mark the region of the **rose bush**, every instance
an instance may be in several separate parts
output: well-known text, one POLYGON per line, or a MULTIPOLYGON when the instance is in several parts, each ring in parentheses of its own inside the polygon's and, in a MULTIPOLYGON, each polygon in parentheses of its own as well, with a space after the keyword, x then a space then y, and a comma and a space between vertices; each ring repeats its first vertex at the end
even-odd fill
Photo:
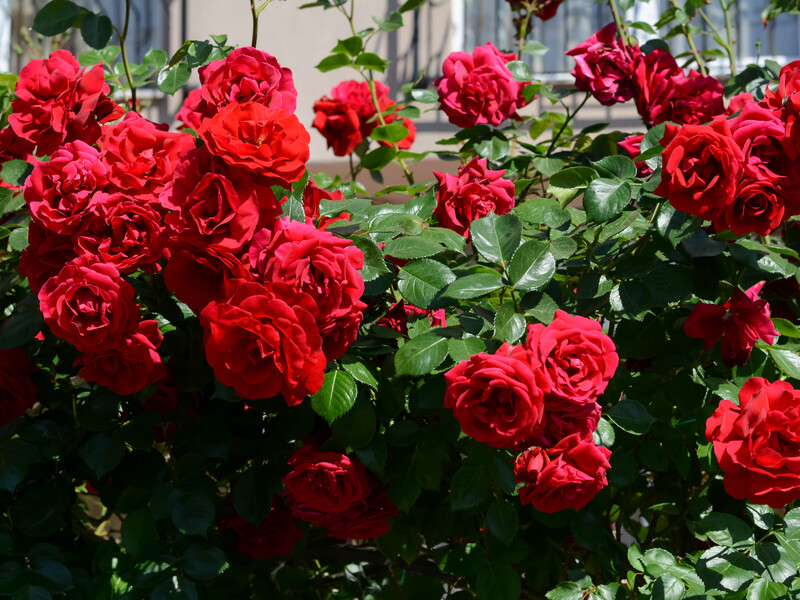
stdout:
MULTIPOLYGON (((36 36, 78 31, 92 49, 76 57, 61 48, 0 79, 0 293, 4 306, 0 331, 0 596, 14 600, 283 598, 424 600, 792 598, 800 587, 800 485, 798 455, 800 239, 797 168, 800 64, 737 65, 733 35, 702 2, 669 9, 656 25, 666 39, 639 45, 631 33, 654 25, 625 22, 630 7, 609 0, 609 24, 570 51, 575 88, 548 84, 530 69, 542 52, 540 23, 571 7, 549 0, 509 1, 516 38, 509 49, 488 44, 451 53, 430 75, 399 87, 378 81, 389 64, 375 52, 426 2, 408 0, 359 29, 366 2, 323 0, 304 5, 326 24, 318 31, 351 30, 317 66, 343 75, 322 99, 299 96, 284 50, 257 38, 257 22, 269 1, 250 2, 255 47, 233 48, 224 36, 188 41, 173 55, 152 48, 137 66, 125 48, 128 27, 68 0, 45 4, 32 23, 36 36), (174 126, 149 121, 136 93, 145 84, 168 94, 186 92, 174 126), (574 126, 592 96, 602 105, 627 103, 641 127, 574 126), (433 147, 416 140, 425 105, 459 130, 433 147), (346 177, 311 172, 311 136, 345 159, 346 177), (710 75, 709 62, 723 55, 732 70, 725 83, 710 75), (667 40, 684 37, 690 53, 673 57, 667 40), (313 125, 295 115, 298 105, 314 110, 313 125), (708 44, 696 41, 701 19, 708 44), (184 89, 196 69, 199 87, 184 89)), ((763 14, 768 21, 788 7, 773 2, 763 14)), ((730 22, 732 2, 719 7, 730 22)))

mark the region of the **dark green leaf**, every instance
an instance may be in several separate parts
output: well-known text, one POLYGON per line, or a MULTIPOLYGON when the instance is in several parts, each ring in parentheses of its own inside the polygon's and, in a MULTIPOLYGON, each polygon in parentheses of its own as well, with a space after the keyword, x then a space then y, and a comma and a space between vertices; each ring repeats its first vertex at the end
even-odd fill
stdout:
POLYGON ((396 157, 396 152, 392 147, 382 146, 371 151, 362 158, 360 165, 369 170, 379 170, 389 164, 396 157))
POLYGON ((525 243, 517 250, 508 266, 507 273, 515 288, 526 291, 537 290, 547 285, 551 280, 555 272, 556 263, 547 243, 542 241, 531 240, 525 243))
POLYGON ((378 71, 383 73, 388 65, 389 63, 376 54, 367 52, 359 55, 354 64, 365 69, 378 71))
POLYGON ((399 8, 399 12, 402 13, 408 12, 416 9, 424 5, 427 0, 408 0, 399 8))
POLYGON ((778 347, 769 347, 768 351, 771 358, 781 371, 794 379, 800 379, 800 357, 795 351, 781 349, 778 347))
POLYGON ((40 454, 36 446, 26 441, 19 438, 15 438, 5 442, 0 447, 0 488, 13 492, 18 484, 26 477, 30 465, 40 459, 40 454))
POLYGON ((354 448, 363 448, 371 442, 376 432, 376 414, 371 402, 364 400, 358 400, 350 411, 332 423, 331 428, 334 439, 346 446, 354 448))
POLYGON ((755 541, 753 532, 745 522, 734 516, 723 513, 711 513, 699 521, 696 526, 695 533, 701 539, 707 538, 719 545, 732 547, 752 545, 755 541))
POLYGON ((517 531, 519 524, 519 518, 516 509, 512 503, 503 498, 495 498, 492 502, 487 513, 487 522, 489 530, 497 539, 507 545, 512 541, 517 531))
POLYGON ((599 178, 590 182, 584 193, 584 208, 589 219, 598 222, 608 221, 618 216, 629 203, 631 196, 631 189, 628 183, 613 179, 599 178))
POLYGON ((85 9, 68 0, 51 0, 38 12, 34 18, 32 29, 37 32, 45 36, 53 36, 64 32, 76 23, 76 22, 85 11, 85 9))
POLYGON ((40 332, 44 324, 42 315, 39 309, 38 299, 32 294, 17 304, 12 315, 0 328, 0 349, 6 350, 18 347, 31 340, 40 332))
POLYGON ((431 259, 420 259, 400 267, 398 289, 405 299, 418 308, 430 309, 437 294, 449 284, 456 279, 455 274, 443 264, 431 259))
POLYGON ((513 302, 506 302, 500 307, 495 315, 494 323, 495 339, 504 342, 514 343, 522 336, 525 331, 527 323, 522 315, 517 313, 513 302))
POLYGON ((519 600, 521 592, 521 578, 514 568, 506 564, 495 562, 491 562, 486 569, 481 571, 478 575, 476 588, 479 600, 519 600))
POLYGON ((408 136, 409 131, 405 126, 400 123, 391 123, 386 125, 376 127, 369 136, 376 141, 382 141, 390 143, 397 143, 404 139, 408 136))
POLYGON ((402 346, 395 355, 395 367, 397 375, 426 375, 439 366, 448 355, 448 340, 438 335, 434 332, 429 332, 413 338, 402 346))
POLYGON ((382 251, 373 241, 364 236, 357 236, 351 238, 355 246, 359 248, 364 255, 365 259, 364 267, 360 270, 362 277, 365 282, 371 281, 377 278, 381 275, 390 271, 385 263, 382 251))
POLYGON ((363 50, 363 39, 359 36, 353 36, 344 40, 339 40, 337 44, 333 49, 333 53, 339 53, 348 54, 354 57, 358 55, 363 50))
POLYGON ((264 470, 259 467, 251 467, 236 479, 233 485, 232 497, 234 507, 239 516, 255 526, 260 523, 270 511, 274 489, 274 485, 264 470))
POLYGON ((494 263, 505 263, 509 261, 519 245, 521 237, 522 224, 518 217, 512 213, 499 216, 492 211, 486 216, 471 223, 470 228, 472 243, 486 261, 494 263))
POLYGON ((501 276, 493 272, 491 273, 478 273, 465 276, 457 279, 450 284, 444 294, 445 296, 458 299, 469 299, 479 297, 499 289, 504 286, 501 276))
POLYGON ((152 592, 151 600, 197 600, 197 592, 193 583, 185 577, 176 575, 168 578, 154 588, 152 592))
POLYGON ((468 463, 459 468, 453 478, 451 485, 451 505, 453 510, 472 510, 480 507, 488 501, 491 489, 489 477, 485 469, 479 465, 468 463))
POLYGON ((417 259, 432 256, 446 250, 441 245, 428 239, 422 238, 415 236, 404 236, 393 239, 387 242, 383 250, 386 256, 402 259, 417 259))
POLYGON ((79 452, 81 456, 88 466, 93 470, 97 477, 100 477, 112 470, 123 458, 126 450, 124 442, 120 436, 111 432, 99 432, 91 436, 81 446, 79 452))
POLYGON ((108 16, 96 14, 88 11, 84 16, 81 23, 81 34, 85 42, 91 47, 99 50, 103 48, 107 45, 111 38, 113 31, 112 22, 108 16))
POLYGON ((48 590, 44 587, 35 585, 28 585, 19 592, 13 595, 12 600, 52 600, 52 596, 48 590))
POLYGON ((648 431, 653 422, 655 422, 655 418, 649 414, 644 406, 634 400, 624 399, 611 407, 605 414, 609 420, 623 430, 634 435, 642 435, 648 431))
POLYGON ((191 490, 180 493, 170 511, 171 517, 176 527, 190 535, 199 535, 204 536, 213 522, 215 512, 213 502, 209 498, 198 491, 191 490))
POLYGON ((575 198, 594 179, 598 176, 596 170, 586 167, 570 167, 552 175, 548 181, 549 185, 547 192, 554 195, 563 203, 575 198))
POLYGON ((617 178, 623 180, 636 178, 637 170, 634 161, 625 156, 619 155, 612 156, 607 156, 594 163, 595 168, 602 177, 617 178))
POLYGON ((182 557, 182 564, 187 575, 199 580, 209 580, 214 578, 226 569, 228 565, 226 559, 224 552, 221 548, 205 543, 198 543, 187 548, 182 557))
POLYGON ((157 536, 155 521, 149 507, 143 507, 126 515, 122 522, 121 529, 121 533, 122 543, 128 553, 135 557, 141 556, 146 549, 156 542, 157 536))
POLYGON ((315 66, 318 70, 324 73, 340 68, 352 65, 352 60, 346 54, 336 53, 328 56, 315 66))
POLYGON ((447 341, 448 353, 455 362, 460 362, 468 359, 474 355, 486 350, 485 345, 481 338, 473 337, 467 337, 462 339, 452 338, 447 341))
POLYGON ((321 389, 311 396, 311 405, 315 413, 324 418, 329 424, 349 411, 355 403, 357 391, 356 384, 351 375, 345 371, 335 370, 325 374, 324 382, 321 389))
POLYGON ((510 142, 499 134, 496 134, 489 139, 481 141, 474 146, 476 152, 482 157, 494 162, 498 162, 509 155, 510 147, 510 142))

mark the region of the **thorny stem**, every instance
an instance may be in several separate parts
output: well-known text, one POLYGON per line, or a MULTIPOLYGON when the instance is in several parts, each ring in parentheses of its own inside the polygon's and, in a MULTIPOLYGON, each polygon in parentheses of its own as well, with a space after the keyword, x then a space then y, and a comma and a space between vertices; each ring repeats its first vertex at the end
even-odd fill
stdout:
POLYGON ((524 16, 519 29, 519 37, 518 50, 517 54, 519 60, 522 60, 523 50, 525 42, 528 32, 528 28, 532 14, 531 13, 531 8, 530 4, 526 4, 525 8, 526 12, 525 16, 524 16))
POLYGON ((591 94, 587 93, 581 103, 572 113, 567 106, 567 116, 564 122, 554 137, 547 151, 546 156, 549 156, 555 148, 557 142, 565 129, 574 117, 585 104, 588 100, 591 94))
MULTIPOLYGON (((708 70, 703 59, 694 42, 693 36, 691 34, 688 25, 682 25, 681 28, 693 55, 698 65, 699 72, 706 77, 708 74, 708 70)), ((681 8, 676 0, 670 0, 670 4, 677 9, 681 9, 681 8)))
POLYGON ((127 80, 131 90, 131 95, 130 106, 131 110, 135 110, 137 101, 136 96, 136 88, 134 87, 133 80, 127 57, 126 46, 126 42, 130 18, 130 10, 131 4, 130 0, 125 0, 125 19, 122 33, 115 26, 115 29, 118 35, 120 42, 121 55, 127 80))
POLYGON ((628 45, 628 32, 620 13, 615 0, 609 0, 609 6, 613 16, 614 21, 616 25, 618 34, 623 45, 628 45))
POLYGON ((719 45, 726 50, 731 67, 732 76, 736 75, 735 55, 732 38, 732 32, 730 28, 730 20, 727 8, 731 5, 726 5, 722 0, 723 9, 726 18, 727 42, 722 38, 719 31, 712 21, 708 17, 703 10, 698 8, 698 13, 711 31, 711 36, 719 45))

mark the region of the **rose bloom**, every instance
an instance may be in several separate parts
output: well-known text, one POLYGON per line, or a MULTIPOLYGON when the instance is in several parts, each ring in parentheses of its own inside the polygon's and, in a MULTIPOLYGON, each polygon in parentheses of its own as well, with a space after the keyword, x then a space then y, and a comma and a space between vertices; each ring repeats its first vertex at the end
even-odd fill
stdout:
POLYGON ((442 67, 443 75, 433 83, 437 86, 441 110, 448 116, 451 123, 462 128, 471 128, 478 124, 500 125, 504 120, 514 117, 517 109, 521 106, 520 99, 521 84, 516 81, 505 64, 517 59, 513 53, 503 54, 490 42, 483 46, 476 47, 472 53, 462 52, 453 52, 445 60, 442 67))
POLYGON ((514 206, 514 183, 504 178, 505 170, 488 170, 486 159, 475 157, 466 165, 459 168, 458 175, 445 174, 433 171, 439 185, 437 196, 437 205, 434 211, 440 226, 446 227, 469 239, 469 228, 471 222, 487 215, 493 211, 498 215, 507 214, 514 206))
POLYGON ((723 118, 717 118, 707 125, 691 125, 677 126, 668 123, 660 144, 664 146, 661 181, 654 193, 667 199, 675 209, 710 220, 717 217, 734 196, 737 184, 743 172, 744 155, 731 134, 727 121, 723 118))
POLYGON ((283 218, 276 220, 271 228, 263 229, 255 235, 249 250, 250 264, 254 278, 262 283, 279 282, 287 284, 295 290, 309 295, 316 304, 316 319, 323 342, 323 350, 328 361, 339 358, 356 338, 366 304, 360 300, 364 290, 363 278, 358 271, 364 264, 364 254, 349 240, 336 237, 328 232, 319 230, 311 225, 283 218))
POLYGON ((174 237, 182 241, 193 241, 215 249, 238 252, 250 241, 257 230, 265 226, 281 213, 280 204, 266 181, 253 171, 231 166, 201 147, 186 152, 176 166, 172 179, 166 186, 158 199, 161 206, 170 211, 164 219, 174 237))
POLYGON ((728 229, 739 236, 753 232, 763 235, 767 235, 776 229, 781 223, 785 213, 784 196, 779 189, 769 179, 769 175, 765 173, 763 177, 744 176, 737 186, 734 197, 725 207, 724 211, 713 220, 714 227, 719 231, 728 229))
POLYGON ((576 86, 579 90, 589 92, 602 104, 608 106, 629 100, 634 96, 635 88, 633 81, 633 61, 642 52, 635 46, 630 46, 617 39, 617 29, 615 23, 610 23, 581 44, 565 53, 575 59, 576 65, 571 74, 576 79, 576 86))
POLYGON ((86 212, 80 227, 72 237, 76 255, 91 254, 105 263, 114 265, 120 272, 128 274, 140 269, 155 273, 160 268, 157 262, 165 254, 166 233, 162 224, 162 218, 153 204, 147 204, 136 197, 120 193, 107 194, 101 193, 96 195, 92 204, 86 212))
MULTIPOLYGON (((644 136, 643 134, 638 134, 634 135, 630 135, 618 142, 619 147, 631 158, 634 159, 641 154, 640 146, 644 136)), ((653 173, 653 170, 647 165, 645 161, 634 161, 637 169, 637 177, 644 178, 653 173)))
POLYGON ((21 71, 15 89, 16 98, 12 102, 12 113, 8 119, 10 126, 19 137, 35 145, 37 156, 52 155, 59 146, 67 142, 78 140, 91 144, 98 140, 102 123, 116 120, 123 112, 123 108, 115 104, 108 96, 111 88, 105 83, 102 64, 95 65, 87 71, 82 69, 72 54, 66 50, 55 50, 48 58, 31 61, 21 71))
MULTIPOLYGON (((376 111, 369 85, 366 81, 347 80, 340 83, 331 90, 331 99, 343 102, 358 115, 360 131, 363 137, 368 137, 374 128, 381 124, 375 117, 376 111)), ((389 106, 396 104, 389 97, 389 87, 380 82, 374 82, 375 94, 382 111, 388 110, 389 106)))
POLYGON ((537 324, 528 326, 528 334, 523 347, 531 354, 532 366, 541 365, 551 394, 574 404, 582 404, 594 402, 605 390, 620 362, 612 339, 603 332, 599 322, 585 317, 570 315, 562 310, 557 310, 553 321, 548 325, 537 324))
POLYGON ((224 107, 213 117, 204 121, 198 133, 212 154, 219 157, 229 165, 257 171, 269 185, 281 185, 289 190, 292 182, 299 180, 305 171, 305 164, 308 160, 310 136, 296 116, 278 108, 269 108, 254 101, 241 104, 230 104, 224 107))
POLYGON ((157 125, 134 112, 128 112, 122 121, 112 126, 103 127, 103 132, 98 142, 103 162, 107 165, 109 183, 121 190, 133 194, 157 197, 171 178, 176 165, 183 154, 195 146, 194 138, 188 133, 169 132, 166 125, 157 125))
POLYGON ((351 216, 346 212, 341 212, 338 216, 330 217, 320 215, 320 204, 322 200, 333 201, 339 201, 344 200, 344 196, 341 190, 336 190, 329 192, 318 187, 314 181, 310 180, 303 192, 303 206, 307 224, 316 224, 318 229, 326 229, 331 223, 342 220, 349 221, 351 216))
POLYGON ((107 182, 106 169, 97 150, 81 141, 74 141, 64 145, 54 152, 49 162, 41 162, 36 165, 27 180, 23 189, 23 194, 32 216, 41 225, 52 232, 64 235, 70 235, 78 229, 86 211, 97 192, 102 190, 107 182))
POLYGON ((359 116, 355 109, 342 100, 332 100, 324 97, 313 104, 315 116, 312 126, 318 130, 326 140, 328 148, 332 149, 336 156, 346 156, 352 154, 355 149, 363 140, 359 116))
MULTIPOLYGON (((319 450, 313 446, 307 445, 294 451, 288 462, 290 470, 282 479, 292 504, 306 505, 311 510, 326 513, 340 512, 348 508, 353 504, 366 498, 373 490, 365 467, 359 460, 337 452, 319 450)), ((302 518, 302 511, 292 511, 302 518)))
POLYGON ((348 508, 340 512, 320 514, 316 524, 328 529, 328 536, 341 540, 356 539, 369 539, 379 537, 391 530, 388 520, 398 515, 400 511, 393 502, 386 494, 386 490, 375 487, 367 498, 354 503, 348 508))
POLYGON ((26 355, 21 349, 16 348, 9 350, 0 350, 0 428, 14 420, 23 416, 28 409, 33 407, 37 399, 38 388, 31 378, 36 369, 29 361, 26 355))
POLYGON ((229 251, 214 248, 201 242, 193 243, 182 242, 169 245, 170 256, 164 271, 164 281, 166 286, 180 301, 184 303, 198 316, 211 301, 223 301, 225 297, 225 285, 227 281, 234 279, 250 280, 249 270, 236 255, 229 251))
POLYGON ((581 509, 607 484, 606 472, 610 467, 609 459, 611 452, 608 448, 596 446, 590 439, 584 440, 577 434, 573 434, 561 440, 558 444, 547 450, 537 447, 527 450, 517 457, 514 470, 516 482, 524 485, 519 490, 520 501, 524 504, 531 504, 536 510, 547 513, 554 513, 568 508, 581 509))
POLYGON ((545 422, 544 398, 548 385, 540 365, 534 369, 524 348, 503 344, 495 354, 480 353, 458 364, 445 374, 446 388, 444 400, 444 407, 452 410, 463 432, 476 440, 498 448, 512 447, 518 442, 538 435, 543 430, 545 422))
POLYGON ((546 417, 544 429, 541 434, 518 445, 519 449, 526 449, 532 446, 540 446, 544 448, 551 448, 567 437, 573 434, 578 434, 581 439, 589 439, 597 429, 603 410, 597 402, 577 404, 564 400, 553 394, 545 394, 545 411, 546 417))
POLYGON ((257 525, 251 524, 235 513, 230 514, 221 521, 218 526, 221 531, 231 530, 238 538, 237 548, 240 553, 251 558, 271 558, 288 554, 297 543, 305 537, 305 533, 300 529, 292 518, 288 509, 276 498, 268 515, 257 525))
POLYGON ((48 279, 38 293, 41 311, 45 322, 56 336, 74 345, 79 351, 98 353, 115 347, 138 328, 140 313, 135 301, 133 287, 121 277, 118 270, 112 265, 99 262, 95 256, 83 255, 66 264, 57 275, 48 279))
POLYGON ((446 326, 446 314, 444 309, 426 310, 404 302, 400 301, 391 305, 384 315, 375 324, 389 328, 403 335, 408 335, 408 320, 413 317, 418 316, 427 316, 432 327, 442 326, 446 326))
POLYGON ((226 283, 226 301, 212 301, 201 311, 200 322, 204 331, 204 343, 207 360, 220 382, 233 388, 238 395, 247 399, 269 398, 282 394, 289 407, 299 404, 305 396, 317 392, 322 386, 326 361, 315 319, 316 304, 309 295, 295 292, 286 285, 265 286, 255 282, 235 279, 226 283))
POLYGON ((767 504, 776 510, 800 498, 800 392, 785 381, 770 382, 760 377, 753 377, 744 384, 738 395, 739 405, 724 399, 706 423, 706 438, 713 444, 718 463, 724 472, 725 490, 736 499, 746 499, 755 504, 767 504))
POLYGON ((723 361, 728 367, 745 364, 757 340, 760 339, 771 345, 777 333, 771 320, 768 302, 758 296, 765 283, 761 281, 744 292, 738 288, 734 289, 732 297, 722 306, 700 302, 696 304, 684 325, 684 331, 687 336, 697 339, 702 339, 705 349, 709 350, 720 340, 723 361))
POLYGON ((34 220, 29 224, 28 235, 29 244, 21 253, 18 267, 20 275, 27 278, 32 292, 37 294, 46 281, 50 278, 58 274, 64 265, 77 257, 71 237, 54 233, 46 229, 34 220))
POLYGON ((157 351, 163 339, 156 320, 141 321, 138 329, 117 346, 100 353, 86 353, 77 358, 73 366, 80 366, 79 376, 86 380, 104 385, 116 394, 125 395, 136 393, 145 387, 161 380, 166 374, 166 369, 157 351))

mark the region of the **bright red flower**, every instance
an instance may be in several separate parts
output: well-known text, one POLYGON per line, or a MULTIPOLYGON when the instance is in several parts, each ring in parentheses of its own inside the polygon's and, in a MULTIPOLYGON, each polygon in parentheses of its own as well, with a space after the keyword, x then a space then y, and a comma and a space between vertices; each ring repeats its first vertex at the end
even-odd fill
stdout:
POLYGON ((324 97, 314 104, 315 117, 313 125, 326 139, 328 148, 331 148, 336 156, 346 156, 352 153, 363 139, 358 112, 344 101, 328 99, 324 97))

